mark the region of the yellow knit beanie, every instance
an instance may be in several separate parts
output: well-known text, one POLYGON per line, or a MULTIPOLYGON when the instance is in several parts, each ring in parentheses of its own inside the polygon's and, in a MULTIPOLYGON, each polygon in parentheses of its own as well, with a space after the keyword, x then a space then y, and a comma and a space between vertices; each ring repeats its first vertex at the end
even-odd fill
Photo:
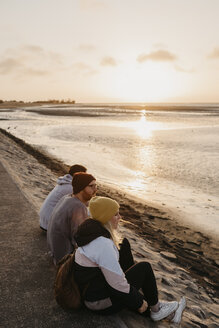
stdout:
POLYGON ((118 211, 119 209, 119 204, 114 200, 110 198, 106 197, 94 196, 96 197, 91 198, 90 202, 89 203, 89 210, 92 218, 102 223, 103 224, 107 223, 118 211))

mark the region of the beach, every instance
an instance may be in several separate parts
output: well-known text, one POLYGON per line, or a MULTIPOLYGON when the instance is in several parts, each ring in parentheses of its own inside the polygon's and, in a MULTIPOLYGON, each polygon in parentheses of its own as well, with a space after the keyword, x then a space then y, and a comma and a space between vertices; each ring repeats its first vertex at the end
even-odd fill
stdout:
POLYGON ((75 162, 80 163, 88 168, 96 177, 103 184, 114 190, 122 191, 132 199, 158 209, 163 212, 168 212, 171 217, 180 224, 193 229, 209 237, 218 239, 219 231, 218 213, 219 209, 219 173, 218 169, 219 157, 218 151, 219 145, 218 135, 219 131, 219 107, 215 105, 154 106, 147 106, 101 105, 80 104, 72 105, 63 105, 28 106, 15 109, 0 108, 0 127, 19 138, 69 165, 75 162))
POLYGON ((180 301, 184 295, 188 302, 181 322, 181 328, 219 328, 219 73, 219 0, 206 1, 144 0, 134 1, 90 0, 68 1, 1 1, 0 86, 0 216, 1 220, 0 239, 0 327, 69 328, 162 328, 175 326, 165 320, 156 323, 126 309, 115 315, 106 318, 98 316, 84 307, 78 312, 62 310, 54 298, 55 267, 48 250, 46 231, 40 229, 39 214, 43 204, 50 193, 71 167, 78 164, 86 168, 86 172, 96 178, 97 196, 106 196, 116 200, 120 205, 119 238, 126 237, 130 242, 135 261, 145 261, 151 264, 157 280, 160 301, 180 301))
MULTIPOLYGON (((183 295, 187 297, 188 304, 183 317, 182 327, 218 327, 218 282, 218 241, 188 227, 182 225, 174 219, 168 209, 163 210, 146 205, 130 197, 125 193, 107 186, 98 181, 98 194, 109 196, 118 200, 121 205, 121 213, 123 217, 120 230, 130 241, 136 261, 147 260, 152 264, 158 283, 158 288, 160 292, 160 298, 169 300, 178 299, 183 295)), ((67 165, 58 159, 53 157, 41 149, 31 146, 1 128, 0 133, 0 144, 1 162, 16 184, 28 200, 34 207, 37 213, 43 201, 55 184, 57 177, 67 171, 67 165)), ((127 316, 122 312, 121 317, 128 326, 134 322, 136 327, 146 326, 138 316, 127 316)), ((159 323, 156 327, 168 327, 168 323, 159 323)))

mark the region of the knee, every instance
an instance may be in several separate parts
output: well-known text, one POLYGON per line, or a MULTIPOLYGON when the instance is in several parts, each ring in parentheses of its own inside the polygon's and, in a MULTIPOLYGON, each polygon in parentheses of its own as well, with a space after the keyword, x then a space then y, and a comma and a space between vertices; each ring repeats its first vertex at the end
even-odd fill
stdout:
POLYGON ((130 244, 127 238, 124 238, 120 244, 120 251, 122 249, 126 250, 130 250, 131 248, 130 244))
POLYGON ((145 261, 143 261, 137 264, 139 264, 139 267, 142 267, 140 268, 146 272, 152 272, 153 271, 152 267, 150 263, 145 261))

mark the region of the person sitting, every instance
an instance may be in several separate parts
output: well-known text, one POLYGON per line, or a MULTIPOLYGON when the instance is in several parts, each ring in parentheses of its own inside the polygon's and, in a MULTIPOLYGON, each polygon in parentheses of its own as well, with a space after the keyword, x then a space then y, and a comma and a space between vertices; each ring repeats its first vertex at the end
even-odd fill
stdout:
POLYGON ((112 314, 124 308, 128 308, 132 310, 136 311, 145 316, 150 316, 153 321, 158 321, 168 317, 171 321, 179 322, 185 305, 185 298, 181 299, 180 307, 178 301, 167 302, 159 301, 156 280, 151 265, 147 262, 141 262, 133 265, 124 273, 119 262, 119 253, 117 247, 117 239, 115 234, 119 221, 121 217, 119 213, 119 204, 114 200, 107 197, 94 197, 90 200, 89 207, 91 217, 82 223, 78 228, 75 237, 78 246, 74 255, 67 260, 72 262, 73 273, 75 281, 79 288, 80 292, 83 297, 84 303, 87 308, 101 314, 112 314), (144 294, 139 292, 140 288, 144 294))
POLYGON ((55 207, 53 211, 48 225, 47 236, 47 241, 49 249, 53 257, 54 263, 55 264, 60 260, 67 254, 69 254, 74 251, 76 245, 74 237, 76 231, 78 227, 84 220, 88 218, 88 213, 87 206, 90 199, 95 195, 97 190, 96 179, 90 174, 79 172, 74 174, 72 181, 73 190, 73 194, 67 195, 61 198, 55 207))
POLYGON ((39 223, 40 221, 40 228, 43 230, 47 231, 48 223, 50 219, 53 210, 56 205, 61 198, 65 195, 70 194, 73 192, 72 187, 72 181, 73 175, 77 172, 86 172, 87 170, 84 166, 76 164, 72 166, 71 166, 69 170, 69 173, 62 176, 57 179, 57 184, 53 189, 48 195, 41 206, 39 214, 40 218, 39 223))

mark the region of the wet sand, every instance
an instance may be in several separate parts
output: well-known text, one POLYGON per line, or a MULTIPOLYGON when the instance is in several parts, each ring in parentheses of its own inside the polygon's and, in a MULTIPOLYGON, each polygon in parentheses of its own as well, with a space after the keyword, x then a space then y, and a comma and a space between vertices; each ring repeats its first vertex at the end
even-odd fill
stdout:
MULTIPOLYGON (((152 263, 158 282, 161 298, 170 300, 177 299, 184 294, 188 297, 188 307, 185 312, 182 327, 218 327, 218 289, 219 281, 218 242, 200 233, 184 227, 175 222, 168 211, 163 212, 155 208, 147 206, 128 198, 123 194, 108 188, 101 183, 97 194, 110 196, 118 200, 121 205, 121 212, 124 218, 121 223, 121 231, 130 240, 136 260, 147 260, 152 263)), ((1 161, 18 186, 38 211, 45 197, 54 186, 57 177, 67 171, 67 165, 29 145, 0 128, 0 147, 1 161)))

